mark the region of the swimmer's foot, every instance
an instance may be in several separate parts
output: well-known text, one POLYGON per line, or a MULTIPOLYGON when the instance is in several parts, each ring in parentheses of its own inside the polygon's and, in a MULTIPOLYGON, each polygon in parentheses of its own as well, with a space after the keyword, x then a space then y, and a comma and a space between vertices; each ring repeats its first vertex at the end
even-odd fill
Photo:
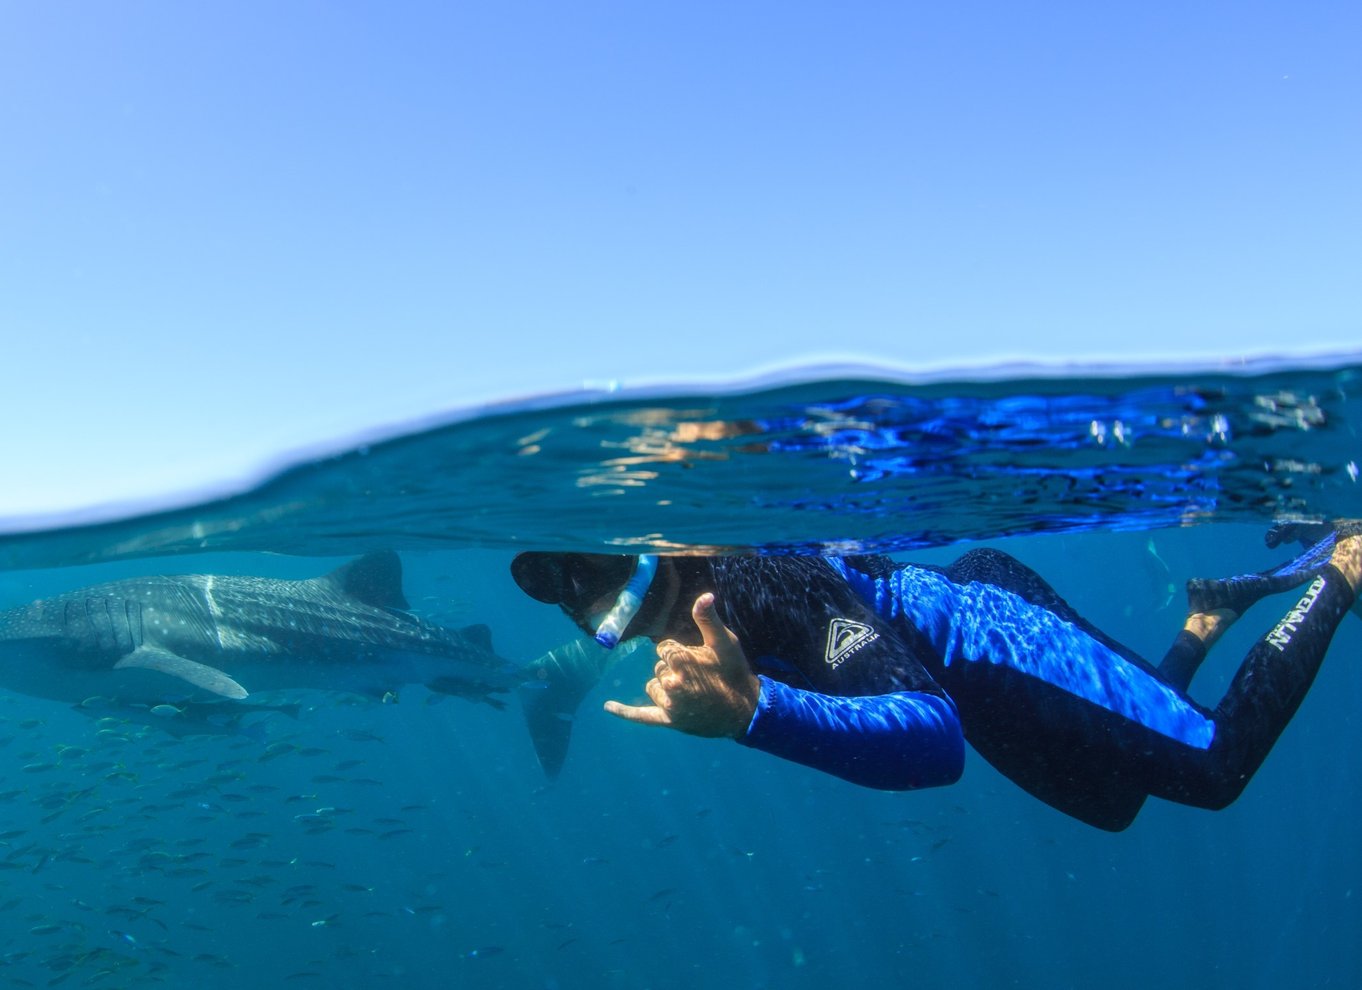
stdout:
POLYGON ((1328 561, 1345 577, 1356 595, 1362 585, 1362 520, 1339 520, 1334 527, 1334 546, 1328 561))
POLYGON ((1285 543, 1295 541, 1304 547, 1313 546, 1332 536, 1335 529, 1328 523, 1322 522, 1290 521, 1275 521, 1264 535, 1265 544, 1271 550, 1285 543))
POLYGON ((1339 520, 1332 525, 1311 523, 1276 523, 1266 538, 1268 545, 1274 547, 1289 540, 1313 540, 1306 551, 1289 562, 1268 571, 1222 579, 1191 579, 1187 585, 1189 616, 1226 610, 1235 613, 1236 618, 1263 597, 1293 590, 1316 576, 1323 565, 1331 563, 1340 543, 1362 535, 1362 520, 1339 520))
POLYGON ((1327 559, 1314 561, 1313 565, 1280 573, 1274 572, 1244 575, 1223 579, 1192 579, 1187 582, 1188 616, 1229 610, 1239 617, 1263 597, 1292 590, 1312 578, 1327 559))
POLYGON ((1282 576, 1256 574, 1239 576, 1225 579, 1192 579, 1187 582, 1188 614, 1193 615, 1210 613, 1227 610, 1241 616, 1262 597, 1291 590, 1308 580, 1314 573, 1313 569, 1297 574, 1282 576))

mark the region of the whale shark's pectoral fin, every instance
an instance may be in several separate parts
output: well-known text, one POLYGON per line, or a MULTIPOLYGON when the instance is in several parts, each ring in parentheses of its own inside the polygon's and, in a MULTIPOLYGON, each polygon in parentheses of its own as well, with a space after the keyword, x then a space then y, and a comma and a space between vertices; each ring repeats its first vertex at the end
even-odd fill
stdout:
POLYGON ((154 670, 185 681, 198 688, 229 699, 240 700, 248 697, 248 692, 235 680, 219 669, 184 658, 167 650, 144 645, 121 659, 114 665, 114 669, 139 668, 154 670))

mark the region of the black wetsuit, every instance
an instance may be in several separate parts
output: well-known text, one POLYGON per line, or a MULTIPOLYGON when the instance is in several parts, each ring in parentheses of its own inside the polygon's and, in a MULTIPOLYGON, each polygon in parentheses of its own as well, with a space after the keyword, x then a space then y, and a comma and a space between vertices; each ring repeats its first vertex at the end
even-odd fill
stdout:
POLYGON ((1205 808, 1222 808, 1238 796, 1289 721, 1315 677, 1333 632, 1355 598, 1344 577, 1315 551, 1275 573, 1249 596, 1306 583, 1290 612, 1249 652, 1219 706, 1207 710, 1185 695, 1200 643, 1184 633, 1160 670, 1085 622, 1034 572, 1002 552, 977 549, 944 569, 903 564, 881 557, 824 558, 763 556, 675 559, 689 590, 713 588, 723 620, 738 637, 763 686, 758 709, 742 742, 868 786, 900 789, 950 783, 964 765, 960 734, 996 768, 1038 798, 1089 824, 1114 831, 1128 826, 1149 794, 1205 808))

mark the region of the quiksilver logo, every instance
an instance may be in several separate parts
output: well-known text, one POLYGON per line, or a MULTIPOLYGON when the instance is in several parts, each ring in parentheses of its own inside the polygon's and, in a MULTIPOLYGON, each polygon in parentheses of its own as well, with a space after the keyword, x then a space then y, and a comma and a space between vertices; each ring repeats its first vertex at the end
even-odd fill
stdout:
POLYGON ((1281 651, 1290 643, 1294 633, 1312 609, 1319 595, 1325 587, 1324 577, 1316 577, 1298 603, 1277 625, 1267 636, 1267 642, 1281 651))
POLYGON ((879 634, 870 625, 841 618, 834 618, 829 625, 825 660, 834 669, 855 653, 879 638, 879 634))

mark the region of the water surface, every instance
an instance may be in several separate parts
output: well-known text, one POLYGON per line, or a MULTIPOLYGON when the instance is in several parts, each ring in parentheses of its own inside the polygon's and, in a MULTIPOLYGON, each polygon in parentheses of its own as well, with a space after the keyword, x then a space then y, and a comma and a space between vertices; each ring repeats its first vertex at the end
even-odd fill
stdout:
MULTIPOLYGON (((19 695, 0 696, 0 976, 12 986, 689 987, 713 981, 781 989, 901 981, 931 987, 1355 986, 1362 980, 1362 855, 1357 851, 1362 623, 1347 617, 1314 691, 1242 799, 1218 814, 1152 801, 1129 831, 1112 836, 1076 823, 1029 798, 972 755, 959 786, 907 795, 870 792, 737 747, 621 724, 598 711, 604 698, 636 698, 649 664, 641 655, 615 668, 580 711, 565 772, 551 784, 541 775, 517 711, 405 691, 396 705, 309 694, 302 717, 266 716, 257 735, 180 738, 19 695)), ((574 635, 564 618, 519 594, 506 573, 511 553, 527 547, 705 552, 886 552, 941 563, 976 545, 999 546, 1037 568, 1091 621, 1146 655, 1157 657, 1181 623, 1186 578, 1259 569, 1283 559, 1261 540, 1273 518, 1358 515, 1359 362, 1215 372, 909 382, 886 375, 817 376, 718 390, 583 393, 485 411, 295 465, 248 492, 171 511, 55 529, 11 519, 0 543, 0 609, 106 579, 139 574, 205 572, 310 578, 368 549, 398 549, 413 610, 443 624, 488 623, 500 654, 525 662, 574 635)), ((1214 651, 1191 693, 1213 705, 1248 647, 1289 603, 1263 603, 1214 651)))

